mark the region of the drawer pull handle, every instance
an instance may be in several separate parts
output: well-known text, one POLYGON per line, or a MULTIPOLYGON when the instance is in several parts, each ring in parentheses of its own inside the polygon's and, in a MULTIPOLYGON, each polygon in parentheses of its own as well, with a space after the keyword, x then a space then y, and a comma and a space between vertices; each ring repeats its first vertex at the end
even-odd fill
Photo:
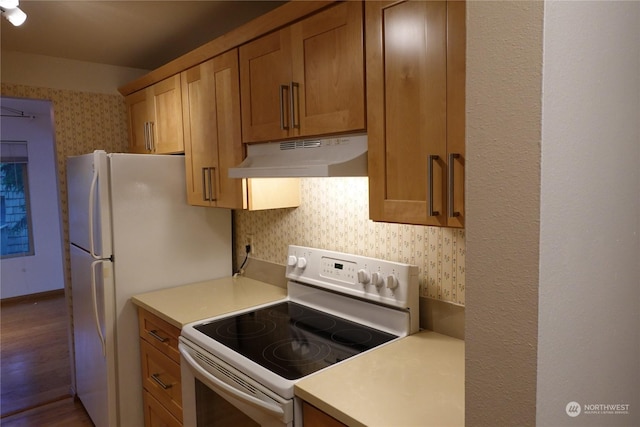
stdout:
POLYGON ((163 343, 169 341, 169 338, 158 335, 157 330, 150 330, 152 331, 148 331, 148 334, 157 340, 163 343))
POLYGON ((171 388, 172 386, 172 384, 165 384, 159 377, 160 374, 152 374, 151 377, 157 384, 165 390, 171 388))

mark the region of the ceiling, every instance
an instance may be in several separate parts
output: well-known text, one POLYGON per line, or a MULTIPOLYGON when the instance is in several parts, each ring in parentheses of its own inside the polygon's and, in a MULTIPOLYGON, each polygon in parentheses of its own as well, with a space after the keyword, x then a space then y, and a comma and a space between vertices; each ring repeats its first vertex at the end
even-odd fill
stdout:
POLYGON ((0 19, 1 32, 0 45, 3 50, 7 50, 91 62, 152 70, 284 3, 284 1, 251 0, 151 1, 100 1, 96 0, 48 1, 21 0, 20 7, 28 16, 27 20, 21 27, 14 27, 5 19, 0 19))

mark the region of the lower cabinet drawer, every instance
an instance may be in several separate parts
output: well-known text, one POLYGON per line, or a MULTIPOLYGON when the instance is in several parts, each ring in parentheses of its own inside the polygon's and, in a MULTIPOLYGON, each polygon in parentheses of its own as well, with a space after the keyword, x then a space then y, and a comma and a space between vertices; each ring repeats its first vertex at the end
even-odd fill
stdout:
POLYGON ((152 396, 174 416, 182 423, 182 405, 180 365, 155 348, 145 341, 141 340, 142 375, 144 389, 149 392, 152 396))
POLYGON ((145 427, 182 427, 182 423, 179 421, 146 390, 145 390, 143 394, 145 417, 145 427))

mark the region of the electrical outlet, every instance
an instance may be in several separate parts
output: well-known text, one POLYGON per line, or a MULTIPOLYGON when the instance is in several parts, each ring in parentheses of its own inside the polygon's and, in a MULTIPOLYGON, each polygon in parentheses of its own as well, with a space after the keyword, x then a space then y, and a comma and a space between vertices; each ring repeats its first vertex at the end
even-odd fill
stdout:
POLYGON ((251 247, 251 250, 250 255, 255 256, 256 254, 256 249, 254 241, 253 236, 254 235, 251 234, 247 235, 247 243, 245 243, 251 247))

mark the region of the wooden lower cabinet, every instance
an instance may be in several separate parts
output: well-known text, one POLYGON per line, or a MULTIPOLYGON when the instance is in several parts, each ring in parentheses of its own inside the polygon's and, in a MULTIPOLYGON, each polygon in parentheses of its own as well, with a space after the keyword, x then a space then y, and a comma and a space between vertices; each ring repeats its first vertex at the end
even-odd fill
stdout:
POLYGON ((311 405, 306 402, 303 402, 303 423, 305 427, 346 427, 346 425, 334 418, 311 405))
POLYGON ((142 380, 144 391, 144 401, 145 427, 174 426, 182 426, 182 396, 180 362, 178 347, 179 329, 147 311, 139 307, 139 322, 142 380))
POLYGON ((143 396, 144 405, 145 427, 181 427, 182 423, 176 419, 173 415, 148 392, 145 389, 143 396))

